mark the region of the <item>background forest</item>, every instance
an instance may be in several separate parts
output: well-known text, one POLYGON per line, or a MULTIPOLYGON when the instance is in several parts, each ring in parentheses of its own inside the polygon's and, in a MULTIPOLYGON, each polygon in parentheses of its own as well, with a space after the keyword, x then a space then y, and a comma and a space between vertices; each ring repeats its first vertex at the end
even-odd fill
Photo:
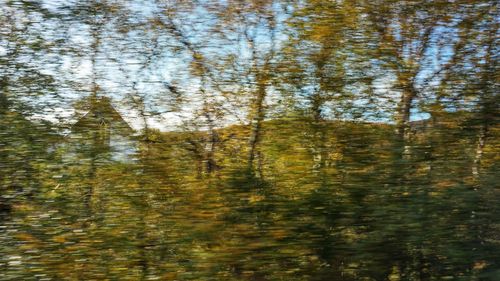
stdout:
POLYGON ((116 0, 58 1, 41 0, 0 0, 0 280, 500 280, 500 213, 498 117, 500 12, 496 1, 288 0, 206 1, 116 0))

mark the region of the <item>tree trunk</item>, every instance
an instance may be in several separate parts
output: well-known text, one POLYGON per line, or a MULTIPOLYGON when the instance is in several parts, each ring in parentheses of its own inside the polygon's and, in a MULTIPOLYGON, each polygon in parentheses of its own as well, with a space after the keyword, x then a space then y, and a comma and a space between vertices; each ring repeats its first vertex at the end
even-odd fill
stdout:
POLYGON ((90 152, 90 165, 89 169, 87 173, 88 184, 86 192, 83 199, 86 212, 87 219, 86 226, 89 226, 94 214, 94 207, 92 203, 95 191, 94 189, 97 166, 96 159, 97 161, 98 153, 97 148, 98 136, 97 132, 93 132, 93 145, 90 152))
POLYGON ((476 148, 475 155, 472 167, 472 175, 475 182, 479 181, 480 175, 480 169, 482 157, 484 152, 484 148, 486 143, 487 131, 487 127, 486 125, 482 125, 480 129, 476 148))
POLYGON ((2 77, 0 80, 0 114, 8 110, 9 105, 8 102, 9 102, 7 96, 8 85, 9 81, 8 82, 8 77, 2 77))
POLYGON ((410 146, 411 138, 411 133, 410 120, 412 104, 416 96, 416 92, 411 85, 406 85, 403 92, 399 106, 399 110, 397 118, 397 132, 402 142, 403 148, 403 152, 402 157, 405 159, 409 158, 411 151, 411 144, 410 146))
POLYGON ((315 92, 311 98, 311 109, 313 117, 314 122, 320 122, 322 119, 322 110, 321 108, 323 104, 323 100, 321 96, 320 92, 315 92))
POLYGON ((498 24, 494 24, 489 33, 486 53, 484 58, 486 63, 481 77, 480 102, 480 121, 481 121, 475 155, 472 167, 472 175, 475 182, 476 182, 480 179, 481 161, 483 156, 490 122, 496 118, 497 114, 497 101, 495 97, 498 90, 495 86, 495 81, 497 81, 498 76, 495 68, 494 51, 495 34, 498 29, 498 24))
POLYGON ((216 145, 218 141, 219 138, 217 133, 213 127, 210 130, 210 134, 209 147, 206 156, 206 170, 207 174, 211 174, 213 172, 217 169, 217 165, 215 159, 216 145))
POLYGON ((402 136, 405 141, 410 139, 409 138, 410 134, 409 133, 411 109, 412 103, 415 96, 414 91, 410 90, 404 90, 404 91, 401 98, 399 109, 398 124, 398 133, 402 136))
POLYGON ((251 128, 249 143, 248 166, 250 170, 254 170, 254 162, 256 154, 257 146, 260 139, 262 122, 264 118, 264 102, 266 94, 266 84, 261 82, 257 91, 257 96, 254 102, 253 106, 254 116, 252 121, 251 128))

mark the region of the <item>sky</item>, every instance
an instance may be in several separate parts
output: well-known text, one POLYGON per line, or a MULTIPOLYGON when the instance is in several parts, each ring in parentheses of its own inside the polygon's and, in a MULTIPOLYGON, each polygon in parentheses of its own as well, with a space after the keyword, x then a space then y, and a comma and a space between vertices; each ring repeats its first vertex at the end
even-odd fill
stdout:
MULTIPOLYGON (((99 94, 112 98, 115 107, 131 125, 135 129, 139 130, 144 127, 144 122, 134 101, 140 100, 146 107, 148 127, 155 128, 165 131, 176 130, 199 118, 198 113, 205 101, 200 94, 201 81, 190 74, 191 54, 171 34, 152 28, 149 22, 151 16, 157 12, 155 7, 149 0, 137 0, 122 2, 129 10, 129 16, 125 18, 110 17, 98 32, 100 39, 95 67, 91 61, 94 38, 89 34, 88 17, 61 25, 58 19, 41 23, 37 28, 45 30, 44 34, 50 41, 63 37, 68 41, 60 48, 69 48, 65 54, 51 57, 47 54, 38 54, 30 57, 43 64, 43 72, 54 76, 59 86, 56 94, 39 95, 34 99, 27 95, 26 103, 45 104, 44 108, 31 117, 69 126, 86 111, 82 100, 90 94, 91 78, 94 72, 100 89, 99 94), (168 85, 174 85, 184 95, 180 98, 168 91, 168 85), (118 32, 120 26, 126 26, 130 30, 118 32)), ((191 43, 200 46, 202 54, 216 58, 235 54, 235 60, 241 64, 250 64, 250 51, 243 41, 233 44, 216 34, 211 38, 206 37, 207 31, 217 23, 203 8, 198 8, 188 17, 174 20, 188 36, 191 43)), ((225 110, 225 116, 218 125, 224 126, 245 120, 247 113, 242 109, 248 101, 241 95, 227 101, 218 96, 211 96, 210 101, 221 105, 225 110), (239 101, 243 101, 243 106, 238 108, 239 101)), ((376 103, 392 112, 398 100, 399 93, 391 89, 395 79, 388 74, 375 80, 373 85, 378 99, 376 103)), ((439 56, 434 56, 438 49, 436 44, 428 50, 429 57, 439 57, 441 61, 430 61, 429 66, 422 71, 419 76, 422 80, 450 58, 451 50, 444 48, 439 56)), ((278 13, 277 49, 287 43, 286 24, 287 15, 278 13)), ((256 25, 251 31, 257 33, 256 42, 262 52, 268 51, 268 30, 263 26, 256 25)), ((82 2, 76 1, 41 0, 44 7, 55 12, 62 7, 82 2)), ((251 80, 248 85, 236 85, 245 79, 226 82, 224 87, 230 91, 241 91, 245 93, 252 91, 251 80)), ((279 108, 283 98, 277 90, 270 89, 267 101, 270 108, 279 108)), ((380 117, 372 115, 365 117, 372 121, 391 122, 391 117, 380 113, 380 117)), ((412 120, 427 119, 429 115, 414 108, 412 120)), ((354 105, 360 107, 377 106, 368 101, 360 99, 352 101, 354 105)), ((335 111, 335 104, 331 104, 324 109, 327 114, 335 111)), ((437 30, 434 36, 438 37, 451 30, 437 30)), ((0 56, 5 56, 6 49, 0 42, 0 56)), ((208 91, 217 92, 213 87, 207 86, 208 91)), ((276 116, 276 112, 269 112, 269 116, 276 116)), ((236 34, 227 33, 230 37, 236 34)), ((239 25, 231 28, 239 29, 239 25)))

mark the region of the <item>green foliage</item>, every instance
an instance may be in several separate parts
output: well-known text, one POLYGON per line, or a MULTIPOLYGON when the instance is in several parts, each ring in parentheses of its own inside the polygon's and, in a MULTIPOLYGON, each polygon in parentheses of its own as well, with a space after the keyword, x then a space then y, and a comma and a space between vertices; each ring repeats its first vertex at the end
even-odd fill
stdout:
MULTIPOLYGON (((222 166, 215 173, 197 177, 197 159, 187 144, 192 137, 203 138, 203 133, 155 133, 154 141, 144 144, 132 163, 99 160, 99 164, 67 157, 69 146, 62 146, 57 153, 63 158, 36 155, 45 161, 37 165, 42 173, 28 172, 37 180, 39 188, 32 192, 30 200, 21 199, 11 202, 11 211, 2 223, 16 232, 2 232, 2 277, 29 279, 40 271, 49 278, 62 279, 124 278, 137 279, 153 277, 181 280, 252 280, 256 278, 296 280, 354 280, 452 278, 492 278, 498 269, 495 263, 498 246, 497 191, 494 186, 496 146, 493 141, 485 152, 482 169, 484 177, 479 186, 471 179, 469 167, 474 156, 475 135, 452 134, 456 129, 448 123, 416 131, 412 159, 401 159, 396 151, 401 144, 393 134, 393 126, 369 123, 339 122, 310 123, 308 119, 264 121, 260 151, 263 155, 259 175, 247 170, 245 163, 229 161, 227 155, 244 160, 246 154, 245 127, 235 126, 218 131, 221 138, 216 157, 222 166)), ((103 159, 99 151, 81 156, 103 159)), ((17 145, 18 154, 23 152, 34 144, 25 147, 17 145)), ((11 166, 21 168, 23 162, 13 162, 11 166)), ((18 182, 26 187, 34 184, 18 182)), ((37 140, 46 139, 42 134, 37 140)))
POLYGON ((466 280, 497 280, 499 275, 500 215, 498 181, 498 5, 491 1, 323 1, 315 0, 293 1, 262 0, 242 1, 74 1, 63 4, 41 1, 0 1, 0 280, 466 280), (46 112, 49 118, 68 111, 70 102, 85 113, 77 118, 64 138, 55 132, 55 124, 36 121, 46 112), (150 127, 168 120, 162 113, 183 116, 177 132, 164 132, 150 127), (144 126, 137 137, 113 104, 117 101, 144 126), (411 121, 426 112, 429 119, 411 121))

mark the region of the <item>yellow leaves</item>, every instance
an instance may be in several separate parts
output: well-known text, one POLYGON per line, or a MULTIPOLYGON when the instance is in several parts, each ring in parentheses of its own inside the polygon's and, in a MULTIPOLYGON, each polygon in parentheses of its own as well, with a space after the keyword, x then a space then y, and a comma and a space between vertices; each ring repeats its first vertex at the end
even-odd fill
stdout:
POLYGON ((216 215, 214 212, 204 211, 200 211, 202 212, 196 212, 193 216, 197 218, 204 219, 214 219, 216 215))
POLYGON ((440 113, 444 111, 444 107, 442 103, 433 103, 431 104, 426 106, 425 108, 435 114, 438 113, 440 113))
POLYGON ((201 53, 197 52, 196 51, 193 55, 193 59, 198 62, 202 62, 204 59, 203 55, 201 53))
POLYGON ((32 243, 39 242, 37 238, 36 239, 33 235, 26 233, 19 233, 15 235, 15 239, 16 238, 24 242, 32 243))
POLYGON ((270 230, 270 233, 273 238, 280 239, 286 238, 288 236, 288 232, 286 230, 282 229, 272 229, 274 230, 270 230))
POLYGON ((33 206, 27 203, 23 203, 21 204, 17 204, 13 206, 15 210, 22 212, 31 212, 35 210, 33 206))
POLYGON ((154 27, 156 27, 163 28, 165 25, 160 19, 155 17, 155 18, 150 19, 149 23, 154 27))
POLYGON ((320 25, 318 26, 314 26, 312 31, 311 34, 311 38, 313 41, 322 42, 326 39, 332 40, 330 39, 334 36, 332 27, 330 26, 324 25, 320 25))
POLYGON ((343 154, 341 151, 336 151, 328 153, 329 159, 332 161, 337 161, 342 160, 344 155, 343 154))
POLYGON ((176 279, 178 275, 177 272, 168 272, 164 274, 163 275, 163 279, 161 280, 174 280, 176 279))
POLYGON ((452 187, 456 185, 456 182, 449 180, 443 180, 436 183, 435 186, 437 188, 443 189, 452 187))
POLYGON ((397 281, 401 280, 401 274, 399 268, 400 267, 394 266, 392 267, 392 271, 388 277, 389 280, 392 281, 397 281))
POLYGON ((356 28, 360 21, 359 20, 359 12, 358 8, 354 2, 350 1, 344 1, 343 4, 343 13, 344 17, 343 18, 346 25, 350 28, 356 28))
POLYGON ((363 238, 367 236, 363 235, 362 235, 358 233, 357 232, 355 228, 349 227, 350 228, 346 228, 341 231, 342 236, 348 241, 350 242, 354 242, 355 241, 363 238))
POLYGON ((34 250, 32 249, 37 248, 41 245, 41 241, 32 235, 27 233, 19 233, 13 236, 18 240, 23 243, 19 246, 20 251, 21 250, 34 250))
POLYGON ((260 202, 261 201, 265 199, 265 197, 261 195, 251 195, 249 198, 249 202, 253 204, 254 203, 260 202))
POLYGON ((255 228, 255 226, 251 224, 243 223, 241 223, 234 226, 234 229, 239 232, 244 233, 251 231, 253 231, 255 228))
POLYGON ((56 235, 58 236, 54 236, 52 239, 54 242, 62 244, 66 242, 67 241, 66 239, 66 235, 56 235))
POLYGON ((205 70, 202 64, 199 62, 195 60, 190 63, 191 74, 198 76, 201 76, 205 74, 205 70))
POLYGON ((336 2, 312 1, 307 7, 297 12, 297 16, 304 17, 305 19, 294 23, 309 40, 328 45, 331 47, 337 44, 341 44, 347 39, 346 35, 346 31, 352 30, 356 29, 360 22, 360 13, 359 8, 356 4, 349 1, 336 2))
POLYGON ((486 261, 482 260, 480 261, 478 261, 473 264, 473 270, 481 270, 488 266, 488 263, 486 261))
POLYGON ((193 59, 190 64, 191 73, 197 76, 201 76, 205 75, 206 71, 205 66, 205 60, 204 56, 200 53, 198 52, 194 52, 192 55, 192 59, 193 59))

